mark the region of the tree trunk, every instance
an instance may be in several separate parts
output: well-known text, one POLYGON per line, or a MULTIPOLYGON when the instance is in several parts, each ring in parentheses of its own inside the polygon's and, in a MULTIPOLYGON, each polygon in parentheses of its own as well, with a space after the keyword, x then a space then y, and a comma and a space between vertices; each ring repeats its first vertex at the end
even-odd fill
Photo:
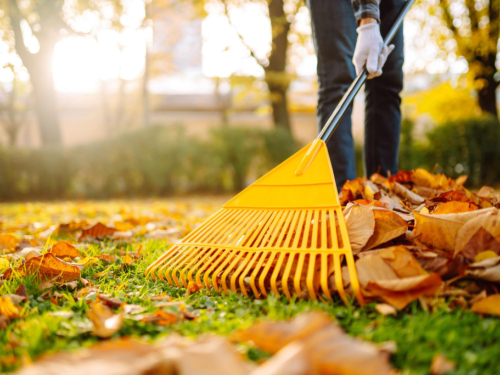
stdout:
POLYGON ((37 54, 30 53, 24 44, 20 24, 24 17, 21 13, 16 0, 9 0, 9 15, 13 32, 14 32, 15 48, 30 76, 30 80, 32 84, 35 98, 35 107, 43 145, 59 145, 62 143, 53 77, 52 61, 55 45, 57 42, 58 32, 57 19, 60 9, 56 6, 63 5, 56 1, 45 2, 40 7, 40 18, 41 30, 36 34, 40 48, 37 54))
POLYGON ((43 145, 61 145, 62 141, 59 122, 56 93, 54 86, 52 67, 52 63, 53 49, 49 50, 39 51, 40 56, 37 59, 35 64, 29 68, 27 67, 32 85, 35 98, 35 109, 41 135, 43 145))
POLYGON ((489 113, 493 115, 498 118, 498 112, 496 96, 496 89, 497 83, 496 83, 493 75, 490 75, 486 77, 478 76, 474 79, 481 81, 483 87, 477 90, 478 99, 478 103, 481 109, 485 113, 489 113))
POLYGON ((273 115, 273 120, 276 127, 281 127, 290 131, 291 129, 287 99, 287 94, 290 83, 290 78, 286 72, 286 68, 288 44, 288 35, 290 28, 290 24, 286 18, 283 0, 269 0, 268 5, 269 15, 271 23, 272 35, 272 50, 269 59, 269 63, 265 68, 265 80, 268 86, 273 115))

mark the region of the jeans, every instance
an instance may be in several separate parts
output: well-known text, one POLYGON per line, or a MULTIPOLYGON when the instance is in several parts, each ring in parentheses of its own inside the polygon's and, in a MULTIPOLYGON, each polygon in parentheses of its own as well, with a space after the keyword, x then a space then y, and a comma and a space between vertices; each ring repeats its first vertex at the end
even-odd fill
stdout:
MULTIPOLYGON (((324 125, 354 79, 356 74, 352 60, 357 38, 357 26, 351 0, 306 0, 311 16, 312 34, 318 62, 317 67, 319 85, 317 115, 319 130, 324 125)), ((400 94, 403 84, 403 75, 402 68, 404 57, 403 32, 401 27, 392 42, 396 47, 389 56, 383 68, 383 74, 379 77, 365 81, 365 124, 364 156, 365 172, 367 176, 377 172, 383 175, 394 174, 398 172, 398 155, 401 123, 400 94)), ((351 124, 352 106, 351 104, 327 145, 338 188, 339 190, 346 181, 356 178, 356 170, 354 144, 351 124)), ((381 24, 381 31, 383 38, 392 25, 394 19, 405 2, 404 0, 381 0, 380 8, 381 24)))

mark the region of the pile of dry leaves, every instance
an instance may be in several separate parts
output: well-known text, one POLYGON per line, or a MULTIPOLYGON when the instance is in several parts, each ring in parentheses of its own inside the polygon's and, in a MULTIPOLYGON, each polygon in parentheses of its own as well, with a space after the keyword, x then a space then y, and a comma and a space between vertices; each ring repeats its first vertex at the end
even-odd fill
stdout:
POLYGON ((440 174, 434 175, 422 169, 408 172, 401 172, 387 179, 376 173, 368 179, 358 179, 347 182, 342 188, 341 198, 352 248, 357 259, 356 264, 359 279, 366 297, 386 301, 377 307, 380 312, 387 314, 403 308, 410 302, 418 298, 426 309, 433 307, 440 297, 448 297, 452 306, 469 307, 479 313, 500 314, 500 296, 497 291, 500 277, 500 194, 495 194, 493 188, 485 186, 475 193, 463 187, 466 175, 454 180, 440 174))

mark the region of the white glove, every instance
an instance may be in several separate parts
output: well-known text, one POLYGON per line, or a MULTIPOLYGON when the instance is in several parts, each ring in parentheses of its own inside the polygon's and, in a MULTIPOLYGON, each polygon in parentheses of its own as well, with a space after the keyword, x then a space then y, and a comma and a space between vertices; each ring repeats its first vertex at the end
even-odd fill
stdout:
POLYGON ((358 36, 353 58, 353 62, 355 66, 357 75, 359 75, 365 66, 368 72, 368 79, 374 78, 380 76, 382 73, 382 68, 386 61, 388 56, 394 48, 395 45, 385 46, 380 32, 380 26, 376 21, 359 27, 357 29, 358 36))

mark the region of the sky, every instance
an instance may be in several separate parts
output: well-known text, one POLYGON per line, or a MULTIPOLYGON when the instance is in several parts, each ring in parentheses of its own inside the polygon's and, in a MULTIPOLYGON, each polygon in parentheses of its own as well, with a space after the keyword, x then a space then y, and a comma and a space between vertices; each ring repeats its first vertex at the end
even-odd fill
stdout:
MULTIPOLYGON (((128 14, 121 19, 125 27, 123 33, 107 30, 99 31, 95 37, 86 37, 74 36, 63 38, 56 46, 53 62, 53 67, 56 90, 60 92, 94 92, 99 90, 100 80, 111 80, 121 77, 126 80, 132 80, 141 76, 144 68, 144 55, 146 51, 146 43, 151 43, 152 29, 140 27, 144 14, 143 0, 127 0, 128 14)), ((201 28, 202 46, 202 59, 201 72, 208 77, 227 77, 234 73, 247 75, 262 76, 263 70, 250 55, 247 48, 242 44, 234 28, 229 22, 220 4, 210 3, 205 7, 208 15, 202 22, 201 28)), ((247 5, 242 9, 236 9, 230 12, 232 22, 250 47, 254 50, 259 58, 264 58, 270 49, 270 26, 261 4, 253 3, 247 5)), ((416 23, 408 20, 405 25, 405 72, 424 69, 430 73, 444 72, 450 64, 438 57, 437 47, 430 41, 422 40, 416 23)), ((297 74, 301 76, 315 76, 316 61, 310 40, 305 46, 298 46, 296 50, 292 51, 297 74)), ((295 27, 304 33, 310 33, 308 13, 305 8, 297 15, 295 27)), ((89 12, 75 21, 74 28, 84 32, 90 29, 95 21, 89 12)), ((24 41, 32 53, 38 52, 38 42, 31 34, 29 27, 26 23, 23 27, 24 41)), ((0 81, 7 82, 11 80, 10 71, 0 69, 0 81)), ((460 60, 451 63, 452 69, 458 72, 467 68, 460 60)), ((5 45, 0 45, 0 58, 6 56, 5 45)))

